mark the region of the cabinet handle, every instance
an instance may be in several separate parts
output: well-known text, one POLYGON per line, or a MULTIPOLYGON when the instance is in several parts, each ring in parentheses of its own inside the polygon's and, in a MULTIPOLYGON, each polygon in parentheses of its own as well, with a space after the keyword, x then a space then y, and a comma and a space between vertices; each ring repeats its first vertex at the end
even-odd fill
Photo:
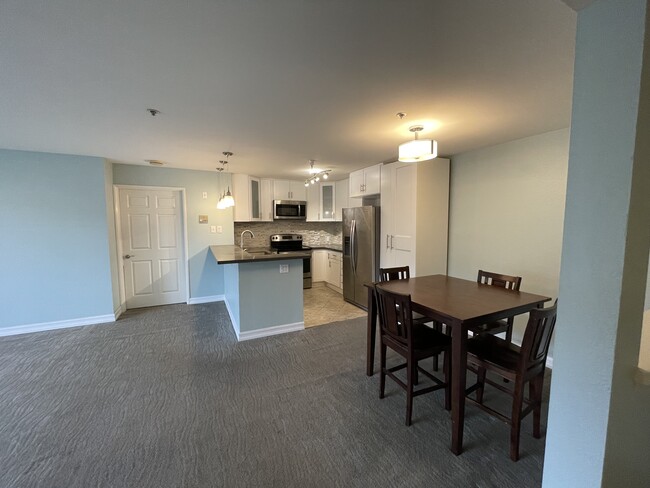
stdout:
POLYGON ((390 248, 393 249, 393 240, 394 236, 392 235, 391 234, 390 244, 390 248))
POLYGON ((389 234, 386 234, 386 249, 389 249, 389 236, 390 238, 389 234))

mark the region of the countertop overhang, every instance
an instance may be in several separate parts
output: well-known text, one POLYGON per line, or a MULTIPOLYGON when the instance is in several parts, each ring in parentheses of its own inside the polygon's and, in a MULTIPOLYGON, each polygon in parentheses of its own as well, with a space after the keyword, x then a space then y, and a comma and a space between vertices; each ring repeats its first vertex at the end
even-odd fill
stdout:
POLYGON ((245 250, 239 246, 233 245, 211 245, 210 249, 218 264, 228 264, 252 262, 261 262, 285 260, 302 259, 312 256, 310 252, 297 252, 279 253, 269 248, 257 248, 245 250))

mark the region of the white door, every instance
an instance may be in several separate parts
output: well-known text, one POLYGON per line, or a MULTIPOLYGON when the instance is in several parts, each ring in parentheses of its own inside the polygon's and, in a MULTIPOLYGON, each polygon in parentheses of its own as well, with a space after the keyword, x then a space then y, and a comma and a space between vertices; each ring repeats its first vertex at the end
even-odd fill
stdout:
POLYGON ((121 237, 122 237, 122 259, 124 272, 126 303, 128 309, 186 302, 186 275, 183 246, 181 195, 180 190, 153 190, 121 188, 119 192, 121 237))

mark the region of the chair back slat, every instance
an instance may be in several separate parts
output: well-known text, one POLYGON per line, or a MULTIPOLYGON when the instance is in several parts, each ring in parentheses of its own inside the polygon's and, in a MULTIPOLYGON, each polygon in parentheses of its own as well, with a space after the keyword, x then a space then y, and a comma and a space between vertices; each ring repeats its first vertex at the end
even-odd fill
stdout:
POLYGON ((403 279, 410 279, 410 273, 409 266, 404 266, 402 267, 384 268, 380 268, 380 281, 383 282, 394 280, 403 279))
POLYGON ((531 311, 522 342, 520 360, 524 364, 519 364, 524 371, 540 364, 545 364, 549 349, 551 339, 555 325, 557 316, 557 299, 553 306, 545 309, 535 309, 531 311))
POLYGON ((477 280, 478 283, 501 287, 513 291, 519 291, 522 278, 517 276, 511 276, 479 270, 477 280))
POLYGON ((405 345, 407 345, 411 337, 412 320, 411 299, 410 295, 404 295, 390 292, 382 289, 375 285, 374 291, 378 308, 379 321, 382 334, 387 334, 393 339, 405 345))

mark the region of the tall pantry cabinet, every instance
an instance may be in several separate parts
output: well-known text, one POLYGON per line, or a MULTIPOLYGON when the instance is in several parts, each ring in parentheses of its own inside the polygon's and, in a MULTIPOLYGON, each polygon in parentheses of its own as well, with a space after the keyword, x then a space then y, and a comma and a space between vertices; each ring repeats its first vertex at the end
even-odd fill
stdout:
POLYGON ((450 160, 443 158, 437 158, 417 163, 403 163, 397 162, 383 165, 381 169, 381 226, 380 259, 381 267, 410 266, 411 276, 420 276, 434 274, 447 274, 448 217, 449 213, 449 182, 450 160))

